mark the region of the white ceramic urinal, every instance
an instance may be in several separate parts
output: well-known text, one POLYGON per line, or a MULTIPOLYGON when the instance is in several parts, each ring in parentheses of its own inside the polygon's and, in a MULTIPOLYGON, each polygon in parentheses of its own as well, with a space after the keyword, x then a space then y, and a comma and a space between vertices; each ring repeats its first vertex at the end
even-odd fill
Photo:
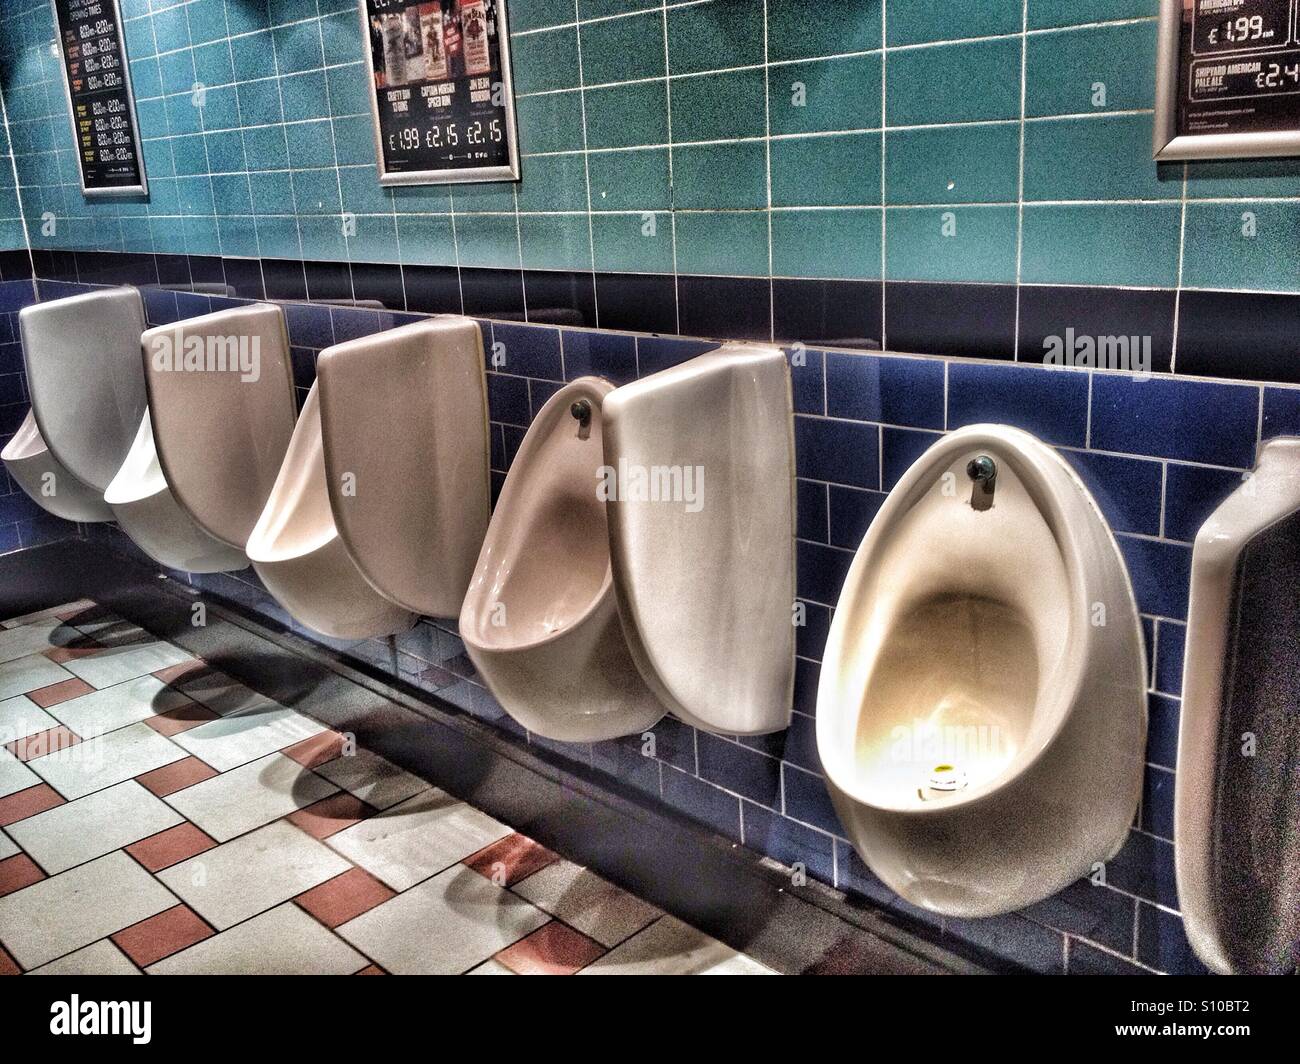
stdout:
POLYGON ((780 350, 733 345, 618 390, 594 376, 581 378, 557 392, 538 414, 511 466, 461 613, 459 631, 477 668, 503 707, 527 729, 550 739, 591 742, 645 730, 670 708, 697 726, 732 734, 769 732, 788 723, 793 671, 792 443, 788 368, 780 350))
POLYGON ((112 520, 113 516, 100 491, 76 479, 53 455, 41 436, 33 413, 29 411, 18 431, 6 445, 0 457, 9 474, 24 492, 48 512, 65 520, 90 523, 112 520))
POLYGON ((199 529, 223 543, 242 551, 275 483, 295 425, 295 403, 289 345, 281 308, 270 304, 250 304, 147 330, 141 338, 154 443, 165 481, 177 503, 199 529))
POLYGON ((169 568, 196 573, 224 572, 245 568, 248 564, 243 552, 216 539, 199 528, 177 502, 167 483, 158 460, 150 414, 146 409, 131 450, 102 498, 122 529, 150 558, 169 568))
POLYGON ((1188 937, 1199 958, 1216 973, 1286 973, 1300 962, 1300 683, 1300 438, 1277 438, 1262 445, 1255 470, 1198 531, 1193 550, 1175 792, 1174 840, 1178 894, 1188 937))
POLYGON ((334 346, 321 354, 317 376, 271 496, 248 544, 248 553, 268 590, 298 621, 338 638, 366 638, 409 629, 419 613, 446 616, 458 613, 487 523, 489 503, 488 428, 481 331, 471 319, 444 316, 334 346))
POLYGON ((596 496, 604 462, 602 402, 613 386, 597 378, 584 376, 559 390, 537 414, 520 447, 499 497, 460 616, 459 630, 472 660, 503 708, 530 731, 556 740, 590 742, 649 729, 665 712, 635 667, 620 623, 612 579, 605 503, 596 496))
POLYGON ((321 429, 318 381, 308 395, 276 480, 259 519, 247 540, 246 551, 266 589, 296 620, 326 635, 343 639, 358 639, 404 631, 414 624, 416 617, 379 594, 362 577, 338 534, 330 506, 321 429))
POLYGON ((604 401, 604 453, 618 497, 608 507, 614 583, 630 648, 644 678, 662 702, 680 719, 705 730, 741 735, 765 734, 790 726, 796 630, 791 617, 795 598, 794 541, 794 462, 791 384, 785 355, 776 348, 734 344, 616 389, 604 401))
POLYGON ((1132 590, 1119 549, 1088 490, 1056 452, 1028 433, 1003 426, 977 425, 952 432, 933 445, 900 479, 870 526, 847 576, 832 623, 821 669, 817 711, 817 743, 833 802, 850 840, 874 874, 910 903, 957 917, 989 916, 1025 907, 1062 889, 1116 853, 1126 838, 1141 792, 1146 726, 1144 647, 1132 590))

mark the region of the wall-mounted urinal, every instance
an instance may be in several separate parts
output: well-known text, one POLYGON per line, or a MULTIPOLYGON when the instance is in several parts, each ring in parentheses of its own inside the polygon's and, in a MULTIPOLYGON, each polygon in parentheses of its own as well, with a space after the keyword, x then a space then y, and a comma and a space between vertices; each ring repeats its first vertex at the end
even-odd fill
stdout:
POLYGON ((150 557, 166 567, 196 573, 224 572, 245 568, 248 563, 243 552, 216 539, 200 529, 177 502, 168 485, 158 460, 150 414, 146 409, 132 447, 102 499, 124 532, 150 557))
POLYGON ((288 339, 282 309, 270 304, 251 304, 149 329, 141 338, 153 437, 161 470, 176 502, 202 532, 242 552, 274 485, 294 428, 296 408, 288 339))
POLYGON ((831 626, 820 675, 816 740, 836 811, 859 855, 883 882, 910 903, 958 917, 988 916, 1017 909, 1055 893, 1116 853, 1125 839, 1140 797, 1146 729, 1144 645, 1127 571, 1113 536, 1086 488, 1056 452, 1029 434, 1006 426, 978 425, 957 430, 934 444, 900 479, 872 523, 849 570, 831 626))
POLYGON ((477 668, 503 707, 526 728, 550 739, 596 741, 648 729, 669 709, 698 726, 730 734, 775 731, 789 722, 793 668, 793 451, 789 372, 783 354, 775 348, 732 345, 619 389, 595 377, 581 377, 552 396, 527 432, 501 493, 460 618, 460 633, 477 668))
POLYGON ((1300 438, 1277 438, 1262 445, 1255 470, 1198 531, 1193 550, 1176 777, 1174 841, 1178 895, 1189 940, 1200 960, 1218 973, 1286 973, 1300 964, 1300 714, 1300 670, 1296 668, 1300 650, 1300 438))
POLYGON ((478 325, 466 318, 448 317, 427 320, 332 347, 321 354, 317 375, 271 495, 246 548, 265 587, 296 619, 316 630, 337 638, 367 638, 409 629, 419 613, 446 616, 458 613, 489 517, 489 443, 482 340, 478 325))
POLYGON ((33 414, 30 410, 17 432, 0 453, 0 459, 17 485, 45 510, 57 517, 76 522, 100 522, 112 520, 114 515, 104 501, 102 492, 76 479, 54 456, 41 436, 33 414))
POLYGON ((6 466, 22 489, 49 513, 75 521, 105 521, 113 518, 101 497, 128 451, 145 405, 145 391, 139 368, 139 338, 145 327, 143 304, 137 289, 118 287, 30 305, 20 310, 19 319, 32 411, 2 455, 6 466))

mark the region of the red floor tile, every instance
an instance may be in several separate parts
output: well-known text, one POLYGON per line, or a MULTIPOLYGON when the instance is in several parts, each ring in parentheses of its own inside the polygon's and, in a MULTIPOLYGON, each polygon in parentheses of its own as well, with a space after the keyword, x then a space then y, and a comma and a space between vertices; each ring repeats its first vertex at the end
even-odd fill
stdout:
POLYGON ((163 797, 217 775, 216 771, 196 757, 191 756, 135 777, 137 781, 157 797, 163 797))
POLYGON ((92 656, 101 653, 105 648, 97 643, 87 640, 78 640, 75 645, 54 647, 42 652, 48 659, 57 664, 92 656))
POLYGON ((5 749, 24 762, 45 756, 51 753, 67 749, 81 742, 80 737, 64 726, 60 725, 13 741, 5 745, 5 749))
POLYGON ((297 896, 294 900, 306 911, 327 927, 332 929, 394 897, 394 891, 360 868, 354 868, 297 896))
POLYGON ((606 952, 603 946, 558 921, 551 921, 495 956, 496 960, 519 975, 570 975, 587 966, 606 952))
POLYGON ((281 752, 309 769, 331 761, 340 756, 345 740, 344 736, 334 731, 325 731, 285 749, 281 752))
POLYGON ((80 678, 72 678, 28 693, 27 697, 39 707, 45 708, 91 693, 96 689, 80 678))
POLYGON ((98 605, 91 600, 85 599, 68 605, 66 609, 61 610, 54 614, 56 619, 66 623, 90 611, 99 609, 98 605))
MULTIPOLYGON (((4 948, 0 946, 0 976, 9 975, 21 975, 21 970, 17 964, 4 948)), ((361 974, 369 974, 367 973, 358 973, 361 974)))
POLYGON ((193 659, 153 672, 153 676, 165 683, 171 684, 194 673, 200 672, 211 668, 207 663, 199 659, 193 659))
POLYGON ((156 872, 214 847, 218 844, 192 823, 183 823, 125 847, 127 853, 151 872, 156 872))
POLYGON ((148 718, 143 722, 163 736, 171 736, 188 730, 218 718, 216 714, 195 702, 191 702, 148 718))
POLYGON ((374 814, 374 809, 351 794, 338 793, 289 814, 286 819, 317 839, 324 839, 374 814))
POLYGON ((194 912, 182 903, 110 936, 112 940, 139 967, 144 967, 213 935, 213 930, 194 912))
POLYGON ((64 800, 55 790, 43 782, 0 799, 0 827, 5 826, 63 804, 64 800))
POLYGON ((45 873, 25 854, 18 854, 0 861, 0 897, 13 893, 46 878, 45 873))
POLYGON ((372 975, 384 975, 389 974, 377 965, 372 964, 355 973, 355 975, 371 976, 372 975))
POLYGON ((525 836, 515 833, 479 851, 465 859, 464 864, 501 886, 508 887, 559 859, 557 855, 525 836))

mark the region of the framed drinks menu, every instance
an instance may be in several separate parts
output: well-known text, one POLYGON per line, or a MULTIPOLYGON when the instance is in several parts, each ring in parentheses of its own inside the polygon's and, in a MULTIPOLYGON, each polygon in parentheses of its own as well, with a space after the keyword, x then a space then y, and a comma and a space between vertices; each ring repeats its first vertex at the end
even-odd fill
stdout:
POLYGON ((89 198, 112 196, 142 196, 148 192, 123 36, 122 20, 117 0, 51 0, 54 16, 83 195, 89 198))
POLYGON ((388 185, 517 180, 520 174, 505 0, 359 0, 363 40, 368 42, 369 93, 374 117, 380 184, 388 185))
POLYGON ((1282 156, 1300 155, 1300 0, 1161 0, 1158 36, 1154 155, 1157 160, 1282 156))

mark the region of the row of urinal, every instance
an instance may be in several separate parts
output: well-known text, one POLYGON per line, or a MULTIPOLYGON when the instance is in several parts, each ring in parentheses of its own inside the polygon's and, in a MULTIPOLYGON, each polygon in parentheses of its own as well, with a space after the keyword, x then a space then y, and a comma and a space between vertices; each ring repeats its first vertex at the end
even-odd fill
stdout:
POLYGON ((401 633, 423 615, 459 618, 468 651, 502 705, 530 730, 552 739, 593 741, 642 731, 670 710, 696 726, 730 734, 760 734, 789 725, 794 660, 793 451, 789 372, 780 350, 733 344, 623 388, 586 376, 559 390, 540 411, 513 464, 490 528, 489 420, 481 332, 470 318, 439 316, 332 346, 320 354, 315 381, 296 419, 290 352, 282 310, 256 303, 146 330, 139 291, 122 287, 31 305, 19 314, 33 411, 2 457, 17 482, 48 511, 77 522, 114 520, 150 557, 169 568, 205 574, 253 567, 267 590, 296 620, 330 637, 357 639, 401 633), (661 506, 629 504, 643 487, 661 506), (746 570, 770 574, 761 582, 734 579, 746 570))

